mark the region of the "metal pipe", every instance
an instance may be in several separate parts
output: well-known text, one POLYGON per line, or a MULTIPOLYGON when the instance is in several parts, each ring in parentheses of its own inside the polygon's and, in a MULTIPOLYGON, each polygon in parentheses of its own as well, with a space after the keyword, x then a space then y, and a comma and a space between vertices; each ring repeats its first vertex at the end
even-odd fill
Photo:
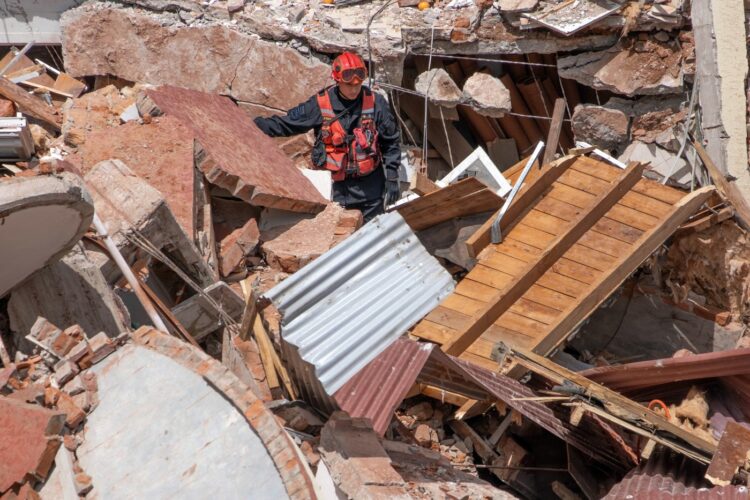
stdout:
POLYGON ((500 224, 504 216, 511 204, 515 196, 522 186, 525 179, 542 150, 544 146, 544 142, 540 141, 529 158, 523 170, 504 203, 494 221, 491 228, 491 235, 492 243, 497 244, 502 241, 502 236, 500 226, 500 224))
POLYGON ((169 333, 169 331, 148 297, 141 287, 131 268, 122 256, 119 250, 110 236, 106 227, 95 212, 93 222, 97 232, 102 238, 110 254, 133 290, 141 304, 156 328, 164 332, 169 333))
POLYGON ((32 40, 25 45, 21 50, 17 52, 13 58, 0 70, 0 76, 4 75, 6 71, 16 63, 34 44, 35 42, 32 40))

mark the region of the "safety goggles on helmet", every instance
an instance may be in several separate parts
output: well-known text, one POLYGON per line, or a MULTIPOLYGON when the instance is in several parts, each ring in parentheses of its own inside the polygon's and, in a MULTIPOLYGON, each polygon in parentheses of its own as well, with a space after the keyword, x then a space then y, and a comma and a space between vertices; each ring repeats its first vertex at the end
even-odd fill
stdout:
POLYGON ((350 83, 356 79, 360 82, 364 81, 367 75, 365 68, 351 68, 349 69, 345 69, 341 71, 341 81, 346 83, 350 83))

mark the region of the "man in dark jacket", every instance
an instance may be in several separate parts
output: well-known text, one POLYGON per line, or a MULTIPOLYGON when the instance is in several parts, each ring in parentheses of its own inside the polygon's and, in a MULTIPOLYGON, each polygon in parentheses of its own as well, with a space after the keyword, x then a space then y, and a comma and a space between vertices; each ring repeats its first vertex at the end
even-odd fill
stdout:
POLYGON ((367 72, 362 59, 355 54, 347 52, 334 59, 332 75, 337 84, 324 90, 288 111, 286 115, 255 119, 255 124, 270 137, 289 136, 304 133, 313 128, 316 139, 312 154, 313 166, 318 169, 327 169, 333 173, 333 200, 347 208, 360 210, 363 214, 365 222, 384 212, 384 206, 394 203, 399 197, 398 175, 401 158, 399 130, 386 100, 363 85, 367 72))

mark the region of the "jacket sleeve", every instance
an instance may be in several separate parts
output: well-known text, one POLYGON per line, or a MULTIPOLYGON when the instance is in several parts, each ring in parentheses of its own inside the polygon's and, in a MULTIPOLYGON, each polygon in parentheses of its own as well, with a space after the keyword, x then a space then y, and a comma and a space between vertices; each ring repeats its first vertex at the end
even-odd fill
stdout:
POLYGON ((312 96, 311 98, 291 109, 284 115, 271 116, 266 118, 258 117, 254 119, 254 123, 267 135, 273 137, 286 137, 304 133, 314 128, 322 125, 322 117, 317 102, 316 96, 312 96))
POLYGON ((400 163, 401 163, 400 132, 389 104, 380 94, 376 94, 375 116, 378 133, 378 139, 386 174, 386 180, 398 180, 400 163))

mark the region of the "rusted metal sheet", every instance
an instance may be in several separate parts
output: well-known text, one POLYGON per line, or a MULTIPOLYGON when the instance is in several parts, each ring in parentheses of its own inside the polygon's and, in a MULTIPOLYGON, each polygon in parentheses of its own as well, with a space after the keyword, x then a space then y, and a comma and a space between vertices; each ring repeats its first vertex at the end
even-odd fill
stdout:
POLYGON ((609 500, 673 499, 718 500, 746 500, 750 497, 747 486, 731 486, 713 487, 702 479, 705 467, 682 456, 672 453, 659 452, 655 454, 646 462, 638 468, 631 471, 620 482, 613 486, 603 498, 609 500))
POLYGON ((359 372, 334 394, 334 398, 339 407, 353 417, 366 417, 371 419, 375 432, 383 435, 389 424, 394 412, 416 380, 432 351, 434 344, 422 343, 399 339, 359 372))
POLYGON ((692 355, 676 358, 670 358, 603 367, 599 367, 584 371, 582 375, 613 390, 624 393, 636 390, 655 386, 680 382, 741 375, 750 375, 750 348, 692 355))
POLYGON ((710 464, 705 477, 714 484, 724 486, 726 486, 730 484, 739 467, 744 466, 747 460, 747 455, 750 448, 750 430, 749 428, 734 422, 729 422, 726 426, 725 430, 720 439, 717 450, 710 464))

